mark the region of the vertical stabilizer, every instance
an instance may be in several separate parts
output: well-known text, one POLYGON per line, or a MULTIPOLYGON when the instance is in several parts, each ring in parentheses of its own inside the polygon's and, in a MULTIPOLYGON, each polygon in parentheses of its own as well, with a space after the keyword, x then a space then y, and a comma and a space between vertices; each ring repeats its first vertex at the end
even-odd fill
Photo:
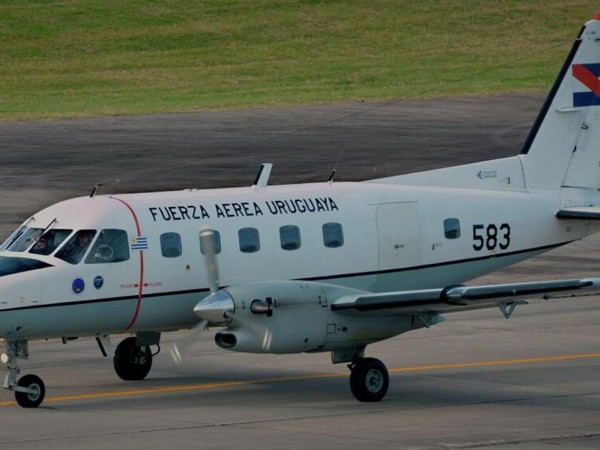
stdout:
POLYGON ((600 188, 600 16, 596 17, 585 24, 575 42, 543 107, 521 151, 525 173, 527 188, 558 189, 563 186, 590 188, 600 188))

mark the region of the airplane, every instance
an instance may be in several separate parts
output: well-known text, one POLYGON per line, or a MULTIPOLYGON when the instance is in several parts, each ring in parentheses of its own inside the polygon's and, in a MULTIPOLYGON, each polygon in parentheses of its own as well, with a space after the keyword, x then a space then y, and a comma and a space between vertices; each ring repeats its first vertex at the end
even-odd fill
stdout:
POLYGON ((474 286, 462 285, 467 281, 585 237, 600 230, 600 81, 600 18, 599 14, 583 26, 518 156, 360 182, 337 182, 332 179, 316 184, 268 185, 272 165, 264 164, 251 187, 114 195, 99 195, 95 188, 89 196, 59 202, 31 216, 0 247, 0 338, 7 344, 1 360, 7 367, 3 388, 13 391, 18 405, 37 408, 46 396, 44 382, 34 373, 20 377, 19 359, 28 359, 30 340, 95 337, 104 356, 112 356, 117 375, 124 380, 142 380, 149 373, 162 332, 193 329, 172 351, 181 358, 199 331, 218 326, 214 339, 217 346, 232 351, 266 353, 330 352, 332 362, 349 364, 351 390, 357 401, 374 402, 384 399, 390 382, 384 362, 364 355, 369 344, 443 322, 444 314, 497 306, 507 319, 518 306, 534 298, 565 298, 596 293, 600 288, 600 278, 590 278, 474 286), (110 334, 131 333, 112 350, 110 334))

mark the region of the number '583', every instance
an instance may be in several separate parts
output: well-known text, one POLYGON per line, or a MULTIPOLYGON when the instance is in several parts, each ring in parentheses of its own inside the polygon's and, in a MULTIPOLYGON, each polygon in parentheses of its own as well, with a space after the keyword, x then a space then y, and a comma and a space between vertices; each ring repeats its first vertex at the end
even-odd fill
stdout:
POLYGON ((495 224, 477 224, 473 225, 473 249, 476 251, 480 251, 485 248, 488 250, 495 250, 498 246, 502 251, 508 248, 510 244, 510 237, 511 229, 509 223, 504 223, 499 226, 495 224))

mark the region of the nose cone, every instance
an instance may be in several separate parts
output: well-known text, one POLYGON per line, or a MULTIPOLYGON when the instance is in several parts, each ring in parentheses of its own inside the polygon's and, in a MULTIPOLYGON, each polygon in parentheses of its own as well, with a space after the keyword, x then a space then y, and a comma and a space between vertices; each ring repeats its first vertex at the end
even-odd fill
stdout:
POLYGON ((223 325, 227 323, 231 320, 230 315, 235 310, 235 305, 232 298, 228 292, 223 290, 219 290, 199 302, 194 308, 194 313, 202 319, 217 325, 223 325))

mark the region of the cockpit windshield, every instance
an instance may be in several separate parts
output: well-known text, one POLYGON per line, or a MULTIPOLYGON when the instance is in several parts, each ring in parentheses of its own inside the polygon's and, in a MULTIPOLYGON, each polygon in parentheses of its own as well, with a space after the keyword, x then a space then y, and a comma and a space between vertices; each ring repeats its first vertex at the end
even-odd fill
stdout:
POLYGON ((29 253, 43 255, 48 255, 52 254, 65 239, 71 234, 72 230, 66 229, 51 229, 42 235, 33 246, 29 252, 29 253))
MULTIPOLYGON (((57 220, 53 220, 46 228, 36 228, 23 225, 12 234, 0 247, 0 251, 19 252, 27 252, 32 255, 51 255, 70 264, 78 264, 83 261, 86 253, 85 264, 113 263, 127 261, 130 257, 128 236, 126 231, 117 229, 104 229, 100 231, 88 229, 74 231, 70 229, 48 229, 57 220)), ((25 261, 34 261, 25 258, 21 258, 25 261)))
POLYGON ((11 234, 2 244, 0 247, 0 251, 5 251, 16 242, 16 240, 20 238, 28 229, 28 224, 35 220, 33 217, 32 217, 11 234))
POLYGON ((20 229, 18 233, 13 237, 12 242, 8 242, 8 244, 5 249, 12 252, 21 252, 27 250, 33 243, 41 234, 44 230, 41 228, 29 228, 25 226, 20 229))
POLYGON ((96 233, 96 230, 78 230, 73 236, 54 256, 71 264, 78 264, 85 254, 96 233))

